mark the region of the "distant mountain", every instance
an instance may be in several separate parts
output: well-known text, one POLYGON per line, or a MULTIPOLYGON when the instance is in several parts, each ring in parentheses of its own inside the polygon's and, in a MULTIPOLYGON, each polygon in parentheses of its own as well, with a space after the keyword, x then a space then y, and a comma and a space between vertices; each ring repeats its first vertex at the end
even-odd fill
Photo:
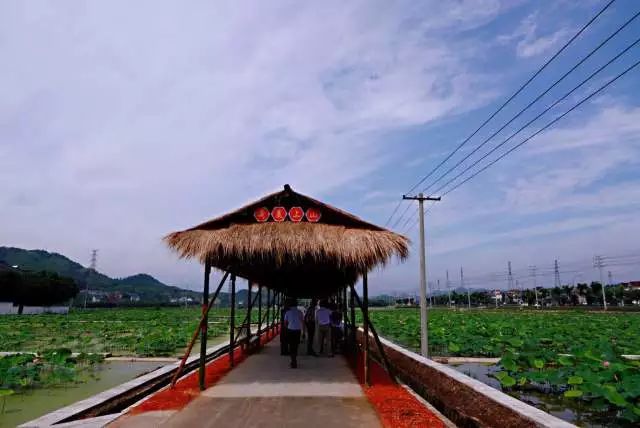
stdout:
POLYGON ((62 276, 72 277, 83 291, 87 285, 92 292, 119 293, 137 297, 140 303, 164 303, 182 297, 190 297, 197 301, 201 299, 200 293, 165 284, 147 274, 138 274, 123 278, 115 279, 87 268, 63 255, 42 250, 28 250, 10 247, 0 247, 0 265, 17 266, 22 270, 31 271, 46 271, 55 272, 62 276))

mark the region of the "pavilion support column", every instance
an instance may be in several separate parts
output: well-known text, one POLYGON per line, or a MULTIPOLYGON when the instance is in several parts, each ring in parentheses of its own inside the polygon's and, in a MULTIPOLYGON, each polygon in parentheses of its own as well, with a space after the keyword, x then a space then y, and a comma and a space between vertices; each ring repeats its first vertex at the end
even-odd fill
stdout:
POLYGON ((250 344, 252 334, 251 327, 251 316, 253 300, 252 292, 253 284, 250 280, 248 283, 247 312, 246 338, 245 336, 246 343, 247 350, 250 344))
POLYGON ((357 356, 357 337, 356 333, 357 329, 356 317, 355 300, 355 290, 353 285, 351 285, 350 294, 349 304, 350 308, 350 319, 351 323, 350 330, 350 344, 352 348, 352 352, 354 352, 357 356))
POLYGON ((266 315, 266 320, 267 338, 269 337, 271 324, 270 326, 271 305, 271 290, 269 287, 267 290, 267 294, 266 315))
POLYGON ((208 318, 209 296, 209 287, 211 267, 210 259, 205 260, 204 282, 202 304, 201 332, 201 336, 199 370, 199 384, 200 390, 204 390, 206 388, 205 381, 206 352, 207 348, 207 336, 208 318))
POLYGON ((369 323, 368 300, 368 283, 367 272, 363 272, 363 301, 362 310, 363 314, 364 344, 363 349, 364 371, 364 380, 366 385, 369 386, 370 384, 369 367, 369 323))
POLYGON ((234 368, 235 362, 234 363, 235 340, 235 317, 236 295, 236 278, 235 274, 231 274, 231 282, 230 305, 230 318, 229 322, 230 326, 230 339, 229 356, 230 366, 234 368))
POLYGON ((262 284, 259 284, 258 287, 258 338, 260 338, 262 329, 262 284))
POLYGON ((344 352, 346 353, 347 341, 348 328, 347 327, 347 289, 345 285, 341 292, 342 310, 343 332, 343 343, 345 348, 344 352))

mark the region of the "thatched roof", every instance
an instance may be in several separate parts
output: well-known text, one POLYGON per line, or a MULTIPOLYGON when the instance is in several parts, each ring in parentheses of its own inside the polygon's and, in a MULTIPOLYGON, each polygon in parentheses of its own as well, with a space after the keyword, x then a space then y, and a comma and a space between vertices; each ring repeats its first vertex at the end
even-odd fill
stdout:
POLYGON ((229 213, 186 230, 169 234, 164 241, 183 258, 195 258, 204 263, 208 257, 212 266, 224 270, 230 270, 240 276, 273 288, 287 289, 290 293, 304 295, 303 289, 316 293, 321 289, 328 292, 355 282, 360 274, 388 261, 395 256, 403 260, 408 254, 408 240, 403 236, 366 222, 346 212, 294 191, 285 184, 285 189, 267 196, 229 213), (258 214, 273 212, 274 207, 282 207, 292 214, 290 218, 275 220, 271 215, 267 221, 258 214), (313 217, 309 209, 321 215, 319 220, 313 217), (300 218, 299 213, 306 213, 310 215, 300 218), (290 211, 293 206, 296 211, 290 211))

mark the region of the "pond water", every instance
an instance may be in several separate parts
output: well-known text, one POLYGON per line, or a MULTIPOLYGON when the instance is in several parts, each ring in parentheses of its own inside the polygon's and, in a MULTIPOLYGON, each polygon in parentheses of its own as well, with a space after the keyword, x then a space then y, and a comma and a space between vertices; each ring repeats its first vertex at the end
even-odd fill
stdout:
POLYGON ((0 415, 0 428, 13 427, 80 400, 84 399, 160 367, 167 363, 155 362, 123 362, 115 361, 100 364, 95 366, 92 372, 92 376, 85 382, 63 387, 59 387, 36 389, 7 397, 4 413, 0 415))
POLYGON ((542 391, 536 390, 502 390, 500 382, 490 375, 500 370, 494 365, 471 363, 451 365, 451 367, 465 374, 532 406, 559 418, 582 427, 591 428, 626 428, 637 427, 637 425, 622 419, 615 411, 597 412, 589 408, 589 404, 579 400, 568 399, 554 394, 546 394, 542 391))

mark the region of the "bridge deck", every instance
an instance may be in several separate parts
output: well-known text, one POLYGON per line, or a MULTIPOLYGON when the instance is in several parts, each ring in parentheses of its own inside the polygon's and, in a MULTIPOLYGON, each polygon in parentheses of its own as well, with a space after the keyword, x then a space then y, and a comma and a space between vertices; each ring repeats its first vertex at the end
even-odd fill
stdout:
POLYGON ((381 423, 374 409, 366 398, 360 385, 344 359, 340 357, 333 358, 300 356, 298 369, 289 369, 288 358, 279 354, 279 344, 276 340, 267 344, 261 352, 251 356, 214 385, 203 392, 181 410, 152 412, 126 416, 117 420, 112 426, 127 427, 159 426, 166 427, 263 427, 302 426, 306 428, 331 426, 342 427, 380 427, 381 423))

